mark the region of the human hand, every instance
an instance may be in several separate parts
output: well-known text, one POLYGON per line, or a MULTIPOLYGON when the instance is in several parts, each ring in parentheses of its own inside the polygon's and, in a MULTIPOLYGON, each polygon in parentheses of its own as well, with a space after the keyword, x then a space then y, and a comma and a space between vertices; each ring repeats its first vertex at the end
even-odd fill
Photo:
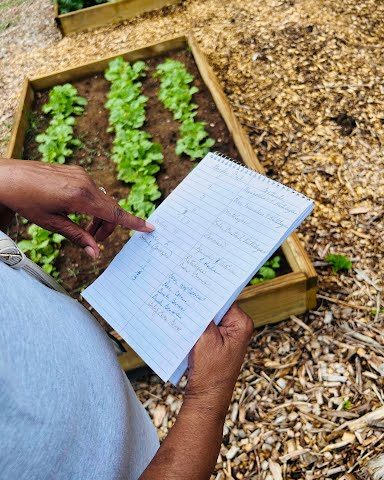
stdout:
POLYGON ((150 232, 155 228, 143 220, 124 211, 113 198, 102 192, 82 167, 74 166, 47 164, 43 162, 7 159, 0 161, 0 205, 18 213, 30 221, 48 230, 58 232, 82 248, 93 258, 97 258, 100 252, 96 241, 102 241, 109 236, 117 225, 143 232, 150 232), (95 217, 86 231, 73 222, 66 216, 71 213, 85 214, 95 217))
POLYGON ((226 414, 245 354, 249 342, 253 331, 253 321, 235 303, 223 318, 218 327, 212 321, 198 341, 192 351, 189 358, 189 370, 185 401, 200 405, 203 410, 207 408, 216 414, 221 415, 226 414))

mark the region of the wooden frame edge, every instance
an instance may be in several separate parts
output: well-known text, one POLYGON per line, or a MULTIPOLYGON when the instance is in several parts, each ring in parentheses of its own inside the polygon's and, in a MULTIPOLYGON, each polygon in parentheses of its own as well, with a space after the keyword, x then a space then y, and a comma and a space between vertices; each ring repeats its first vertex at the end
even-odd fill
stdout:
POLYGON ((302 272, 292 272, 260 285, 249 287, 242 292, 236 301, 241 308, 252 318, 255 327, 259 327, 263 325, 275 323, 287 318, 291 315, 303 313, 307 308, 308 303, 307 292, 307 280, 306 275, 302 272))
POLYGON ((301 281, 306 281, 306 275, 302 272, 290 272, 259 284, 255 285, 251 285, 245 288, 241 293, 238 298, 239 301, 244 300, 250 298, 254 298, 261 295, 275 291, 275 290, 285 286, 287 283, 301 281))
POLYGON ((265 170, 258 160, 255 153, 252 148, 247 137, 234 113, 230 104, 220 85, 214 72, 208 61, 207 57, 191 34, 186 34, 186 38, 194 56, 198 68, 203 79, 210 91, 215 103, 229 130, 240 154, 248 167, 252 168, 260 173, 265 174, 265 170))
MULTIPOLYGON (((34 91, 29 78, 25 77, 23 81, 15 116, 13 122, 10 139, 7 146, 6 153, 6 157, 9 158, 17 157, 21 156, 24 141, 25 131, 21 131, 21 129, 23 122, 27 122, 27 118, 34 96, 34 91), (20 136, 24 137, 21 145, 17 144, 21 142, 20 136)), ((25 126, 24 130, 28 127, 25 126)))
POLYGON ((87 62, 68 68, 55 71, 47 75, 31 78, 30 82, 35 90, 43 90, 59 83, 63 83, 67 81, 71 78, 76 80, 98 72, 106 68, 107 64, 114 58, 121 56, 127 60, 132 61, 159 55, 167 51, 180 49, 187 44, 187 39, 185 35, 168 38, 160 42, 153 43, 140 48, 128 51, 127 50, 116 52, 116 53, 91 62, 87 62), (143 57, 144 52, 152 51, 150 56, 143 57))
POLYGON ((159 10, 168 6, 175 5, 182 2, 179 0, 144 0, 147 5, 143 7, 143 0, 116 0, 114 1, 92 6, 84 8, 63 14, 59 14, 59 8, 55 13, 55 20, 64 36, 82 31, 90 30, 121 22, 149 12, 159 10), (128 11, 132 8, 133 12, 128 11), (125 14, 121 12, 125 10, 125 14))

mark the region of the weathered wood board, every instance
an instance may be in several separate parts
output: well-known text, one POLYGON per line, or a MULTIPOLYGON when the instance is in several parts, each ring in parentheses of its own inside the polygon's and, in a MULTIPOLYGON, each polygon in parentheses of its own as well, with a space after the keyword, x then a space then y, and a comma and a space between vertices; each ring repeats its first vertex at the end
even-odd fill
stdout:
POLYGON ((166 6, 177 4, 181 0, 117 0, 63 14, 59 14, 57 3, 55 7, 55 19, 58 26, 64 36, 69 34, 100 27, 113 23, 117 23, 154 10, 160 9, 166 6))

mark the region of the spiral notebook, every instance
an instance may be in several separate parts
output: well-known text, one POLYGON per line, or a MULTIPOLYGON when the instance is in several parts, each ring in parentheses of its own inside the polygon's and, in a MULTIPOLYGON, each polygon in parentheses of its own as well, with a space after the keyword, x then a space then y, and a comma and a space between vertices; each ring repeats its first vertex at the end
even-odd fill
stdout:
POLYGON ((188 354, 213 318, 217 324, 243 289, 266 261, 312 210, 313 202, 301 194, 217 153, 209 153, 147 219, 157 227, 153 233, 135 233, 105 271, 83 292, 83 296, 162 379, 176 384, 186 369, 188 354))

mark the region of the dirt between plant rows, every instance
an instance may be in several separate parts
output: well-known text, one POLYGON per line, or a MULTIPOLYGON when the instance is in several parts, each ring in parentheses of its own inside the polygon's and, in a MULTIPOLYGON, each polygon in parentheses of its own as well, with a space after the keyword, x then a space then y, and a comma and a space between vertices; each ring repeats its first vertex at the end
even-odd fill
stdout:
MULTIPOLYGON (((148 98, 146 109, 146 122, 143 128, 151 134, 154 140, 162 145, 164 162, 157 177, 163 200, 180 183, 193 167, 193 163, 185 156, 178 157, 175 153, 175 147, 178 136, 179 124, 157 98, 159 83, 153 76, 156 66, 167 58, 172 58, 183 62, 189 71, 195 76, 194 84, 200 91, 194 95, 193 101, 199 105, 197 119, 206 122, 206 129, 211 137, 215 139, 215 144, 212 150, 218 151, 240 162, 240 155, 207 87, 201 77, 191 52, 183 50, 152 58, 146 61, 148 68, 146 77, 143 81, 143 92, 148 98)), ((110 84, 101 74, 73 82, 79 94, 89 100, 84 113, 76 119, 75 136, 82 141, 83 146, 74 151, 73 156, 67 160, 67 164, 79 164, 85 168, 98 186, 103 186, 109 194, 118 200, 127 196, 129 192, 129 186, 117 179, 115 165, 110 157, 114 135, 107 132, 108 124, 108 111, 104 108, 110 84)), ((56 263, 62 283, 69 293, 79 299, 80 291, 98 277, 129 239, 129 231, 117 227, 115 231, 102 245, 102 254, 96 262, 91 261, 88 256, 77 247, 68 242, 63 243, 59 257, 56 263)), ((30 127, 27 133, 24 148, 24 158, 38 160, 40 156, 35 136, 47 127, 50 118, 41 112, 42 105, 48 101, 48 91, 37 93, 30 119, 30 127)), ((280 250, 283 260, 279 274, 287 273, 290 269, 280 250)), ((17 233, 18 240, 26 235, 27 226, 21 225, 17 233)), ((98 315, 98 320, 106 328, 110 328, 98 315)))

